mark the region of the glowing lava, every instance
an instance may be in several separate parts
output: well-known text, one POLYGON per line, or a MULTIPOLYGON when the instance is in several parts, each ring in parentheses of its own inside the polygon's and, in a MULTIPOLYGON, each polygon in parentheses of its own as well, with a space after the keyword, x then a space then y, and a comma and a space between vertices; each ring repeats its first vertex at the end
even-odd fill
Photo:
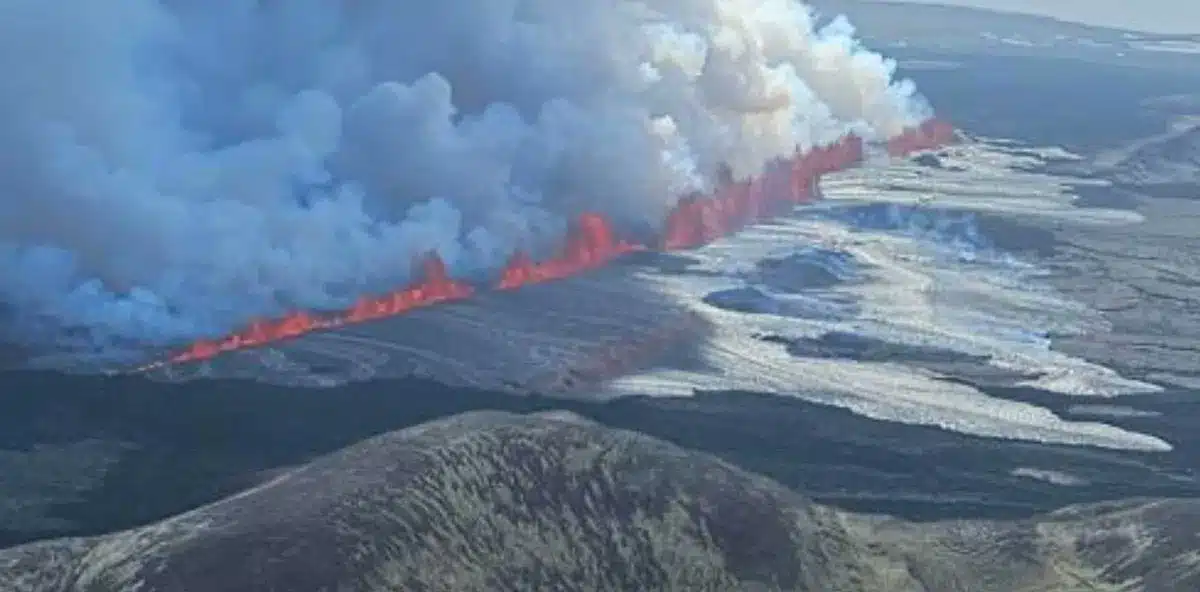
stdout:
POLYGON ((644 246, 635 244, 616 238, 609 223, 603 216, 593 213, 585 213, 579 217, 568 235, 567 242, 558 256, 539 263, 534 262, 528 255, 521 251, 515 252, 501 273, 496 289, 503 290, 516 289, 526 285, 570 277, 587 270, 602 266, 623 255, 638 250, 645 250, 644 246))
POLYGON ((814 199, 814 184, 820 175, 849 167, 863 159, 863 141, 856 136, 849 136, 828 147, 819 148, 791 160, 769 167, 761 178, 743 182, 728 183, 712 197, 690 196, 681 200, 668 216, 663 233, 661 248, 668 251, 696 248, 737 231, 749 224, 762 220, 777 212, 814 199))
POLYGON ((954 143, 957 139, 955 129, 949 123, 931 118, 915 128, 910 128, 887 142, 887 153, 894 157, 906 156, 915 152, 932 149, 954 143))
MULTIPOLYGON (((737 231, 746 226, 815 199, 814 185, 820 176, 854 165, 863 158, 864 145, 861 137, 849 136, 830 146, 818 148, 790 160, 772 164, 761 178, 736 183, 729 179, 711 196, 692 195, 679 201, 666 219, 659 248, 666 251, 696 248, 737 231)), ((450 278, 444 263, 435 252, 421 260, 422 280, 412 285, 378 297, 363 297, 347 310, 324 315, 297 311, 280 319, 255 321, 245 329, 221 339, 198 341, 169 358, 138 369, 146 370, 169 364, 205 360, 226 352, 260 346, 313 332, 397 315, 436 304, 469 298, 476 290, 469 284, 450 278)), ((616 237, 609 221, 598 213, 585 213, 576 220, 559 255, 538 263, 523 252, 514 253, 500 275, 494 289, 510 290, 531 284, 562 279, 603 266, 625 254, 648 248, 616 237)), ((885 148, 890 156, 902 156, 955 142, 955 129, 945 122, 930 120, 891 139, 885 148)))
POLYGON ((423 278, 420 282, 378 297, 360 299, 348 310, 326 316, 315 316, 306 312, 296 312, 276 320, 259 320, 251 323, 246 329, 216 341, 199 341, 169 359, 170 364, 209 359, 221 353, 258 346, 300 336, 313 331, 333 328, 406 313, 412 310, 448 301, 466 299, 474 293, 474 288, 466 283, 450 279, 444 263, 436 253, 431 253, 419 262, 423 278))

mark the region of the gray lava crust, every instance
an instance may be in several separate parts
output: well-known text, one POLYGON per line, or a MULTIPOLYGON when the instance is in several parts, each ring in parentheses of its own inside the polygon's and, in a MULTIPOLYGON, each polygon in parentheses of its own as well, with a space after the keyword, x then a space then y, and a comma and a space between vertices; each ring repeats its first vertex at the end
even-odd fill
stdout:
POLYGON ((448 385, 484 388, 521 393, 585 394, 620 374, 686 359, 710 331, 706 322, 693 312, 648 289, 630 265, 619 265, 568 279, 506 292, 487 292, 469 300, 418 310, 401 316, 311 334, 265 347, 228 353, 209 361, 171 366, 153 372, 152 377, 163 381, 182 381, 203 378, 246 378, 279 385, 305 387, 334 387, 356 381, 413 376, 433 379, 448 385))

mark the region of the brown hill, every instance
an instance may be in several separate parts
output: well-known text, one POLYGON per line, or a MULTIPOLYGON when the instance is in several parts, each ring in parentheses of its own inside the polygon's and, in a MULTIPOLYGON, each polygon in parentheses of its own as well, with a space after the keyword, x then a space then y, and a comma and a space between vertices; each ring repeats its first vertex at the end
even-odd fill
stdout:
POLYGON ((741 471, 714 458, 631 432, 609 429, 568 414, 517 415, 493 412, 474 412, 369 439, 284 474, 261 486, 157 524, 101 537, 48 541, 0 551, 0 592, 214 591, 555 590, 808 590, 826 592, 908 590, 1104 590, 1200 590, 1195 554, 1200 507, 1191 502, 1139 502, 1071 509, 1030 521, 916 524, 848 514, 820 506, 767 479, 741 471))

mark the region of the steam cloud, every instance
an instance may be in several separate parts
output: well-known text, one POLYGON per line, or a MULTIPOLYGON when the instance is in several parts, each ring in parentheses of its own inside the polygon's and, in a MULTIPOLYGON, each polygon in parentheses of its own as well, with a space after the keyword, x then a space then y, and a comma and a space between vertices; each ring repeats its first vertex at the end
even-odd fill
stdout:
POLYGON ((910 82, 893 80, 894 63, 861 47, 843 18, 816 30, 811 8, 789 0, 452 0, 441 2, 290 0, 8 0, 0 4, 0 182, 0 313, 9 335, 28 345, 109 349, 120 344, 157 345, 223 331, 252 317, 289 308, 342 306, 360 293, 405 282, 414 256, 435 248, 456 275, 480 274, 499 267, 515 247, 542 251, 562 236, 568 218, 584 209, 601 212, 626 229, 657 226, 679 195, 709 187, 723 163, 739 178, 759 173, 767 162, 854 131, 871 140, 889 137, 929 116, 910 82))

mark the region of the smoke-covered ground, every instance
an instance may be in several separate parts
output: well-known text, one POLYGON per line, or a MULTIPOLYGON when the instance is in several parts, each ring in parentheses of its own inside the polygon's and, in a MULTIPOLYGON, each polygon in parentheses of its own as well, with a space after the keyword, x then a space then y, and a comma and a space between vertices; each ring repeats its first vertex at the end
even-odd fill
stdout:
POLYGON ((739 179, 756 174, 772 161, 855 132, 870 140, 888 138, 930 114, 912 83, 893 78, 894 63, 859 46, 847 21, 836 18, 818 29, 808 7, 790 0, 586 2, 460 0, 434 6, 387 2, 124 0, 113 3, 18 0, 0 7, 0 54, 10 57, 0 88, 0 270, 0 311, 8 337, 27 347, 109 355, 226 331, 251 318, 295 307, 330 308, 407 281, 414 258, 435 250, 458 276, 493 273, 516 248, 544 253, 560 239, 569 218, 587 209, 607 215, 626 232, 654 232, 677 197, 711 187, 725 166, 739 179))

